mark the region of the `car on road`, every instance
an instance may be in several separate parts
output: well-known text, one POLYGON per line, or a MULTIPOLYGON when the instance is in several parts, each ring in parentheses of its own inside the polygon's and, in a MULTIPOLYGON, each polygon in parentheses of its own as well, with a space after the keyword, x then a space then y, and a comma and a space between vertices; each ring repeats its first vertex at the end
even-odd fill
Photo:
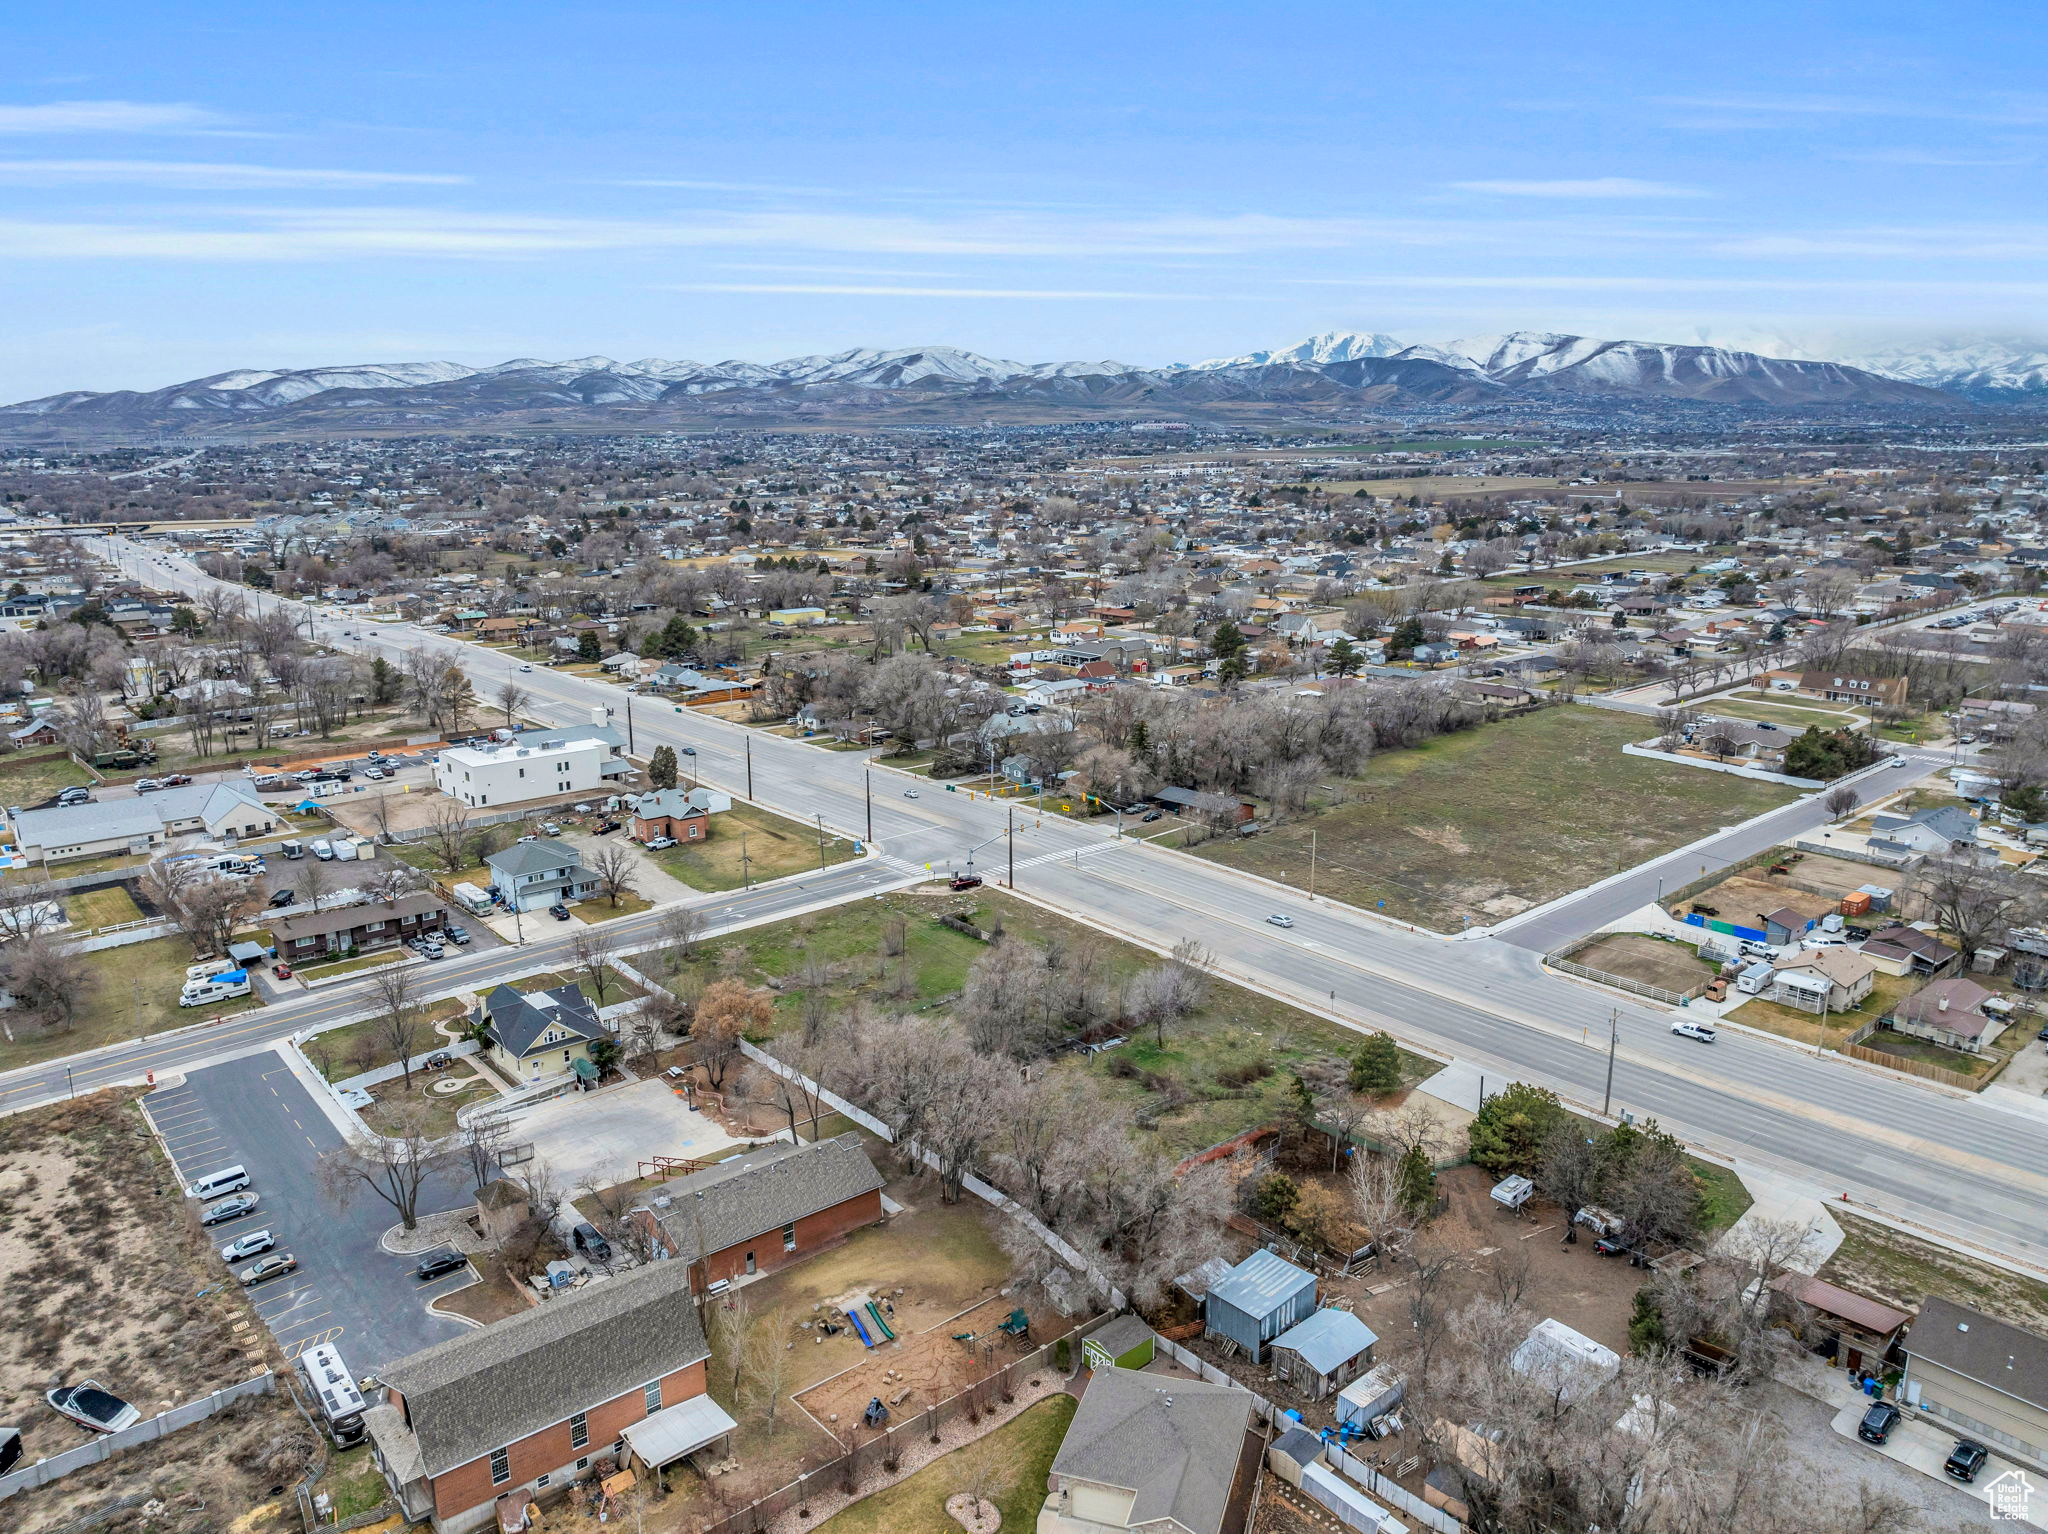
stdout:
POLYGON ((245 1192, 222 1199, 204 1208, 201 1215, 202 1226, 213 1226, 241 1218, 257 1208, 259 1201, 258 1194, 245 1192))
POLYGON ((645 845, 648 850, 664 850, 679 844, 674 838, 663 836, 648 841, 645 845))
POLYGON ((411 1272, 415 1278, 422 1281, 434 1279, 467 1268, 469 1260, 465 1255, 451 1250, 444 1250, 427 1255, 411 1272))
POLYGON ((572 1241, 575 1248, 585 1252, 594 1260, 604 1264, 612 1260, 612 1251, 606 1238, 590 1222, 578 1222, 572 1232, 572 1241))
POLYGON ((162 791, 166 786, 161 780, 154 778, 144 778, 136 781, 134 785, 135 790, 138 795, 162 791))
POLYGON ((237 1275, 238 1281, 245 1287, 252 1287, 295 1271, 298 1265, 294 1256, 289 1253, 274 1253, 243 1269, 237 1275))
POLYGON ((571 919, 571 913, 566 905, 561 903, 557 903, 548 907, 548 913, 559 921, 567 921, 571 919))
POLYGON ((1870 1406, 1861 1419, 1857 1431, 1860 1439, 1880 1446, 1886 1442, 1894 1426, 1899 1422, 1902 1414, 1892 1402, 1880 1401, 1870 1406))
POLYGON ((1279 913, 1272 913, 1266 919, 1267 923, 1282 928, 1292 928, 1295 924, 1292 917, 1279 913))
POLYGON ((908 789, 903 792, 903 797, 907 799, 915 799, 919 798, 919 792, 915 789, 908 789))
POLYGON ((231 1264, 259 1255, 274 1248, 277 1243, 273 1234, 268 1228, 244 1234, 220 1249, 222 1259, 231 1264))
POLYGON ((1981 1444, 1969 1439, 1959 1439, 1943 1465, 1943 1472, 1952 1479, 1971 1484, 1988 1460, 1988 1450, 1981 1444))
POLYGON ((89 1380, 78 1385, 59 1387, 45 1392, 45 1401, 56 1411, 82 1426, 97 1432, 108 1433, 119 1432, 142 1419, 139 1409, 106 1390, 95 1381, 89 1380))
POLYGON ((531 672, 535 668, 529 663, 520 665, 519 671, 523 672, 531 672))
POLYGON ((158 780, 167 788, 191 785, 194 780, 190 774, 172 772, 164 775, 158 780))
POLYGON ((1717 1032, 1711 1025, 1681 1019, 1671 1024, 1671 1031, 1676 1035, 1700 1042, 1711 1043, 1716 1042, 1717 1032))

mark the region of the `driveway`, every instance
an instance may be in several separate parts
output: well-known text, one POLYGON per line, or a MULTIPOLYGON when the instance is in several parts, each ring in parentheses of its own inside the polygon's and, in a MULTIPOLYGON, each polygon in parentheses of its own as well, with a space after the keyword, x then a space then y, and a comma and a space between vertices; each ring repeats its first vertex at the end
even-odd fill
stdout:
POLYGON ((533 1143, 535 1159, 548 1165, 561 1188, 571 1192, 585 1186, 605 1187, 637 1176, 641 1159, 657 1156, 693 1158, 713 1155, 737 1142, 713 1120, 691 1108, 662 1081, 651 1079, 593 1094, 572 1093, 517 1112, 508 1119, 514 1140, 533 1143))
POLYGON ((591 853, 604 846, 623 846, 634 858, 633 891, 657 905, 698 897, 702 893, 664 870, 638 844, 627 840, 622 832, 600 837, 580 832, 571 832, 555 839, 577 850, 587 859, 591 853))
MULTIPOLYGON (((317 1188, 316 1158, 341 1143, 341 1135, 277 1052, 266 1052, 193 1072, 182 1085, 158 1088, 143 1101, 184 1182, 238 1162, 249 1170, 260 1206, 247 1218, 212 1228, 218 1246, 252 1230, 269 1229, 277 1236, 277 1248, 298 1258, 298 1270, 249 1291, 249 1298, 289 1359, 316 1342, 334 1342, 354 1372, 364 1374, 467 1329, 461 1321, 428 1313, 426 1303, 471 1282, 463 1272, 420 1286, 406 1274, 415 1260, 383 1251, 379 1239, 396 1221, 391 1206, 367 1193, 340 1211, 317 1188)), ((469 1202, 467 1178, 430 1184, 422 1211, 448 1209, 469 1202)))

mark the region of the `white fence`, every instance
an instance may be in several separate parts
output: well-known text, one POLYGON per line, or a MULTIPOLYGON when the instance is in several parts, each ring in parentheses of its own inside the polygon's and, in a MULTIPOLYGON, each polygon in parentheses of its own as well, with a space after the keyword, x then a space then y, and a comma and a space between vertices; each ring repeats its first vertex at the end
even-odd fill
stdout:
MULTIPOLYGON (((1329 1443, 1324 1450, 1333 1467, 1372 1494, 1442 1534, 1463 1534, 1464 1525, 1449 1513, 1413 1495, 1369 1465, 1329 1443)), ((1224 1371, 1180 1345, 1165 1338, 1156 1338, 1156 1348, 1207 1382, 1243 1390, 1247 1388, 1224 1371)), ((1280 1431, 1289 1423, 1284 1414, 1263 1397, 1249 1390, 1255 1416, 1280 1431)))
POLYGON ((260 1376, 171 1409, 116 1433, 100 1436, 87 1443, 0 1477, 0 1500, 49 1483, 75 1471, 106 1460, 127 1449, 140 1446, 215 1415, 233 1403, 250 1397, 272 1394, 276 1388, 275 1376, 267 1371, 260 1376))

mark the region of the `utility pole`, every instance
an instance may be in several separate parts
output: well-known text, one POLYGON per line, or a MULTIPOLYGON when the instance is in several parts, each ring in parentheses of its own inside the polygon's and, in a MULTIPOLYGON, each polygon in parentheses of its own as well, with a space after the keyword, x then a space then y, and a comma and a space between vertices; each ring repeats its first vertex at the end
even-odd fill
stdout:
POLYGON ((754 796, 752 763, 751 762, 751 735, 747 735, 744 741, 746 752, 746 765, 747 799, 752 800, 754 796))
POLYGON ((1317 862, 1317 830, 1311 829, 1310 865, 1308 887, 1308 897, 1313 901, 1315 893, 1317 862))
POLYGON ((632 711, 633 695, 629 689, 626 695, 625 707, 628 736, 628 755, 634 754, 634 735, 632 711))
POLYGON ((1009 812, 1008 841, 1008 887, 1015 889, 1015 810, 1013 804, 1007 807, 1009 812))
POLYGON ((866 822, 866 841, 871 847, 873 840, 872 797, 871 769, 864 765, 864 803, 866 822))
POLYGON ((1618 1043, 1618 1008, 1612 1008, 1610 1012, 1610 1046, 1608 1058, 1602 1116, 1608 1116, 1611 1105, 1611 1098, 1616 1054, 1618 1043))

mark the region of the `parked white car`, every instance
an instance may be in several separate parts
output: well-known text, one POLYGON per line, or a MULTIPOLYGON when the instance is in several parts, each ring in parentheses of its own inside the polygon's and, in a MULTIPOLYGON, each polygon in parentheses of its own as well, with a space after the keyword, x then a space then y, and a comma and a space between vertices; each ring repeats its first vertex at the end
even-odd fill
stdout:
POLYGON ((223 1260, 230 1263, 235 1263, 271 1250, 276 1244, 273 1233, 265 1229, 244 1234, 221 1248, 220 1253, 223 1260))

